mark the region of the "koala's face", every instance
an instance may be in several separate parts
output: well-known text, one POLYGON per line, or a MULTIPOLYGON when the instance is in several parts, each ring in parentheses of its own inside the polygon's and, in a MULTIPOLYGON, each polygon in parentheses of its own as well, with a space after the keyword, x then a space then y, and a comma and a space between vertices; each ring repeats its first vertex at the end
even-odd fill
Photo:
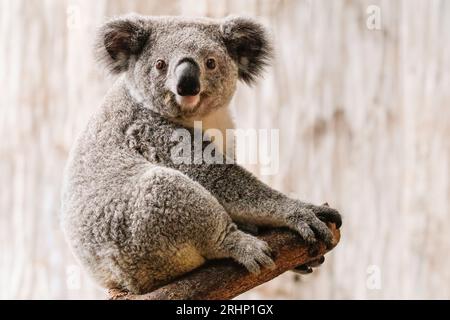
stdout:
POLYGON ((238 78, 250 84, 259 75, 270 56, 270 47, 265 30, 261 25, 247 18, 228 18, 223 20, 201 19, 191 19, 176 17, 151 17, 129 16, 110 21, 102 28, 98 44, 100 57, 113 73, 126 73, 129 88, 133 95, 155 111, 169 118, 182 119, 206 115, 210 112, 229 104, 235 90, 238 78))

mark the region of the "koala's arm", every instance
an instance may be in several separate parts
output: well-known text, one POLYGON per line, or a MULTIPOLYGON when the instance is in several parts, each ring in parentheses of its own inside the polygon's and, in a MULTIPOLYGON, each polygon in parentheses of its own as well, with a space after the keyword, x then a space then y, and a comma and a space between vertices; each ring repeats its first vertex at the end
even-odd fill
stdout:
POLYGON ((302 237, 309 243, 314 243, 317 237, 332 245, 332 235, 324 222, 334 222, 339 228, 341 224, 341 217, 337 211, 327 206, 317 206, 299 201, 291 198, 269 187, 244 168, 236 164, 204 164, 184 166, 182 171, 193 179, 197 181, 210 191, 224 207, 235 222, 260 226, 270 226, 275 227, 286 226, 299 232, 302 237))
POLYGON ((173 137, 174 130, 179 129, 172 124, 163 121, 152 126, 136 124, 127 130, 129 139, 138 151, 151 161, 161 162, 168 166, 180 171, 199 183, 214 195, 235 222, 249 225, 279 227, 285 226, 297 231, 306 242, 313 243, 319 238, 323 240, 331 246, 333 238, 331 233, 324 222, 334 222, 339 228, 341 224, 341 217, 337 211, 326 206, 316 206, 293 199, 269 187, 241 166, 234 164, 209 164, 204 162, 200 164, 173 164, 171 153, 178 143, 173 137), (158 141, 157 145, 152 141, 158 141))

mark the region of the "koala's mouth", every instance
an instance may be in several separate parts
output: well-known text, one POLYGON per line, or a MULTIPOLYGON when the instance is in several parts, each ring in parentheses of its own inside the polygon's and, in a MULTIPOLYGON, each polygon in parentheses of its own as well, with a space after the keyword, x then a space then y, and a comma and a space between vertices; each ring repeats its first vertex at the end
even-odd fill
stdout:
POLYGON ((172 91, 167 95, 165 103, 176 111, 173 118, 184 119, 188 119, 208 112, 208 109, 214 106, 210 106, 211 102, 210 93, 203 91, 195 96, 182 96, 175 94, 172 91))
POLYGON ((197 109, 200 105, 201 97, 199 93, 198 95, 192 96, 184 96, 176 95, 176 101, 179 106, 184 110, 189 111, 197 109))
POLYGON ((195 96, 184 96, 174 95, 175 100, 181 112, 180 118, 189 118, 203 112, 202 110, 205 109, 208 104, 209 98, 208 100, 209 95, 205 92, 201 92, 201 93, 195 96))

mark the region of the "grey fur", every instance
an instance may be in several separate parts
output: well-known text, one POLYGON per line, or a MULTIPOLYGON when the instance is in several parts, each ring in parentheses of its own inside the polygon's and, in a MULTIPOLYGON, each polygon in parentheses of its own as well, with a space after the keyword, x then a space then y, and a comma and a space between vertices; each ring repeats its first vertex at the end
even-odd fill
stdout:
POLYGON ((100 61, 112 71, 121 75, 74 145, 66 168, 63 193, 61 222, 67 239, 76 256, 94 278, 104 287, 125 289, 137 293, 149 291, 201 265, 207 259, 231 257, 246 267, 249 271, 257 273, 261 267, 274 267, 267 244, 253 236, 238 229, 235 223, 271 227, 285 226, 297 231, 306 242, 314 244, 319 237, 331 245, 332 235, 322 220, 335 222, 340 225, 341 217, 333 208, 302 203, 270 188, 237 164, 174 164, 171 158, 171 149, 177 144, 171 138, 175 130, 182 128, 178 120, 209 114, 212 110, 227 107, 234 93, 237 80, 252 81, 260 72, 271 50, 263 27, 254 21, 246 18, 230 18, 223 20, 181 18, 177 17, 144 17, 135 15, 111 20, 100 30, 98 50, 100 61), (177 104, 173 90, 173 65, 186 56, 198 61, 201 71, 202 103, 193 110, 186 110, 177 104), (214 55, 218 65, 216 70, 205 70, 203 60, 214 55), (157 59, 164 59, 167 63, 165 70, 156 70, 154 64, 157 59))

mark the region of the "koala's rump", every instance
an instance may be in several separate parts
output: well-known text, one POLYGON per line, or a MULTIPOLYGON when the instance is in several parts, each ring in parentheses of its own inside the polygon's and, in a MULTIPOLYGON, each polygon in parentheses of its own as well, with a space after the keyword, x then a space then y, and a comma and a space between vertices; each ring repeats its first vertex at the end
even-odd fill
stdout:
POLYGON ((91 165, 89 178, 78 180, 78 184, 72 185, 65 203, 63 217, 63 226, 68 240, 75 254, 93 278, 103 286, 109 288, 124 288, 133 292, 145 292, 197 267, 204 263, 204 259, 197 249, 197 244, 191 242, 189 238, 193 234, 189 228, 189 217, 183 215, 184 209, 167 205, 167 200, 173 197, 172 193, 177 191, 166 179, 173 179, 174 171, 161 170, 147 163, 136 162, 135 166, 120 167, 121 176, 116 175, 112 168, 105 170, 95 170, 96 163, 91 165), (101 181, 108 181, 108 185, 103 185, 101 181))

